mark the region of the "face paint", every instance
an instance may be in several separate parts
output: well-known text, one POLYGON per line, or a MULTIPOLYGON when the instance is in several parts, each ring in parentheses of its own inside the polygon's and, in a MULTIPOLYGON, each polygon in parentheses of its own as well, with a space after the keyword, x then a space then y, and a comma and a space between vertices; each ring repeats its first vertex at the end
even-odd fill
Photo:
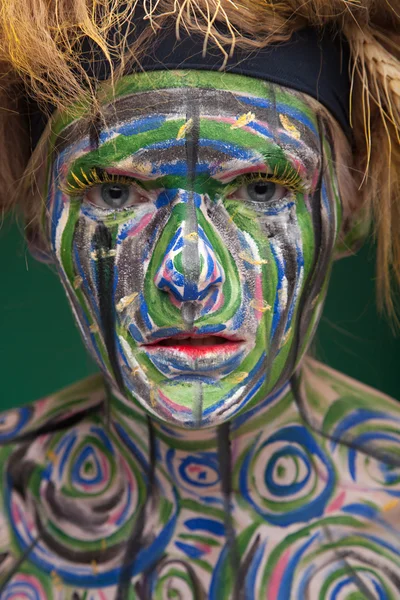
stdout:
POLYGON ((274 85, 234 75, 171 72, 129 76, 120 81, 115 100, 103 104, 104 127, 93 136, 85 118, 59 125, 52 153, 48 195, 50 244, 85 341, 101 367, 125 397, 139 402, 148 412, 164 421, 195 428, 219 424, 265 400, 285 384, 307 347, 319 315, 339 225, 340 208, 330 146, 312 110, 300 95, 274 85))

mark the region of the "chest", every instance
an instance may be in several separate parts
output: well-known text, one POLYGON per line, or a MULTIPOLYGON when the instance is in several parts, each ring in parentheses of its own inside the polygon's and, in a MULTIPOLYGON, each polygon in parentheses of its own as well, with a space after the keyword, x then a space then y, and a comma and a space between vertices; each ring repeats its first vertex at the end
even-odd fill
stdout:
POLYGON ((150 600, 154 599, 279 600, 327 600, 331 598, 397 598, 400 590, 400 540, 398 529, 399 470, 374 458, 339 446, 328 446, 294 424, 273 434, 251 440, 239 451, 232 445, 233 464, 229 497, 223 493, 222 474, 213 451, 160 453, 154 467, 152 486, 149 477, 151 469, 138 445, 112 445, 93 425, 55 438, 39 438, 34 444, 13 448, 3 456, 2 510, 0 524, 0 599, 18 598, 40 600, 150 600))
MULTIPOLYGON (((258 599, 278 600, 340 597, 339 592, 348 593, 343 597, 368 598, 397 598, 400 588, 400 536, 390 524, 391 512, 396 511, 397 501, 394 496, 380 490, 368 491, 355 483, 350 490, 347 482, 339 483, 323 508, 317 503, 310 509, 310 491, 293 490, 293 497, 279 495, 275 499, 262 497, 254 488, 245 496, 234 493, 231 498, 230 523, 220 498, 209 496, 208 503, 192 497, 176 494, 173 503, 166 489, 137 507, 132 518, 124 513, 122 501, 118 511, 110 504, 118 499, 110 497, 96 506, 95 514, 88 514, 84 504, 80 513, 73 510, 73 504, 53 504, 51 513, 45 503, 35 505, 32 498, 12 503, 12 512, 3 515, 1 527, 2 543, 8 538, 7 549, 1 556, 0 572, 3 577, 2 598, 18 597, 52 600, 105 600, 121 598, 144 600, 156 598, 239 600, 258 599), (114 531, 110 526, 111 513, 114 531)), ((315 484, 314 500, 322 495, 322 487, 315 484)))

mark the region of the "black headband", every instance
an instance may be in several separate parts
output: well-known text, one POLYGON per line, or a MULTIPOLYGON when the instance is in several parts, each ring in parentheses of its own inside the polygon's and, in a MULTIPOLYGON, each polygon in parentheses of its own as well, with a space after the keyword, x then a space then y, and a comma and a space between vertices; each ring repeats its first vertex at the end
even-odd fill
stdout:
MULTIPOLYGON (((305 93, 314 98, 327 108, 340 125, 347 137, 351 138, 349 115, 350 78, 349 71, 350 54, 347 42, 338 35, 334 36, 328 31, 320 32, 311 28, 305 28, 293 34, 289 41, 274 44, 260 50, 250 51, 237 48, 223 70, 227 72, 257 78, 284 86, 305 93)), ((193 35, 177 42, 173 31, 159 37, 154 47, 141 61, 142 70, 147 71, 182 69, 203 70, 216 71, 220 69, 224 60, 221 51, 217 49, 208 50, 203 58, 203 37, 193 35)), ((90 61, 87 56, 93 56, 91 50, 83 48, 81 63, 88 75, 100 81, 108 79, 110 72, 108 61, 90 61)), ((37 145, 46 124, 47 117, 38 110, 30 110, 30 122, 32 149, 37 145)))

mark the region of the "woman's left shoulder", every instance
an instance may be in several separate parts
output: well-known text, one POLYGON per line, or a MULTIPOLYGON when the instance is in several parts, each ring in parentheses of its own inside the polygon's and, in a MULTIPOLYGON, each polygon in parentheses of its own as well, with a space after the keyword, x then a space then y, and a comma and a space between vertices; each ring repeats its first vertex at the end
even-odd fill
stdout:
POLYGON ((368 422, 370 426, 374 420, 376 425, 390 422, 397 423, 397 427, 400 431, 400 402, 385 394, 307 356, 302 366, 298 389, 298 400, 306 416, 308 415, 312 421, 317 422, 322 427, 322 431, 331 432, 339 423, 343 423, 344 418, 348 426, 368 422))

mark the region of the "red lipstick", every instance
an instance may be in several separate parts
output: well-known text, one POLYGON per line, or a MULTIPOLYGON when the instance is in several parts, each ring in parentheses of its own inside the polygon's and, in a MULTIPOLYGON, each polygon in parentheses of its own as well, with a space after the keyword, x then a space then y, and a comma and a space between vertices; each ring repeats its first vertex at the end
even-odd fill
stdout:
POLYGON ((207 354, 227 353, 236 352, 242 344, 244 340, 232 339, 223 336, 207 335, 199 336, 184 335, 182 336, 174 336, 169 338, 165 338, 153 343, 144 345, 147 351, 180 352, 192 357, 201 357, 207 354))

